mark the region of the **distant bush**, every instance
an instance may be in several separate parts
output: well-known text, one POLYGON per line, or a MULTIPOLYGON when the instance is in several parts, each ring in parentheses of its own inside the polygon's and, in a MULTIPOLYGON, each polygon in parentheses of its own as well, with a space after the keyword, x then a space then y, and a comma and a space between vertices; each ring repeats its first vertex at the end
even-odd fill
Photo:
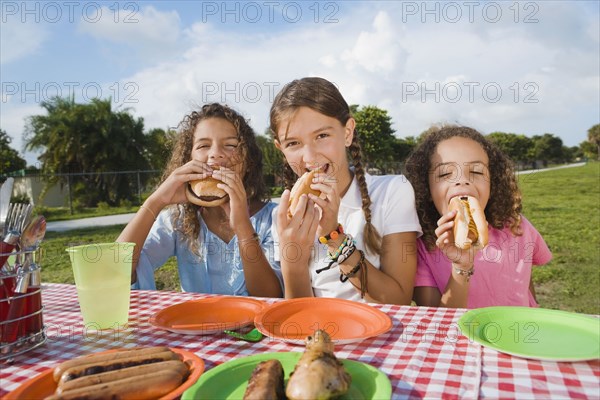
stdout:
POLYGON ((132 202, 131 200, 127 199, 121 199, 119 202, 119 207, 127 208, 131 208, 133 203, 132 202))
POLYGON ((271 196, 274 197, 280 197, 284 190, 284 188, 282 187, 271 187, 271 196))

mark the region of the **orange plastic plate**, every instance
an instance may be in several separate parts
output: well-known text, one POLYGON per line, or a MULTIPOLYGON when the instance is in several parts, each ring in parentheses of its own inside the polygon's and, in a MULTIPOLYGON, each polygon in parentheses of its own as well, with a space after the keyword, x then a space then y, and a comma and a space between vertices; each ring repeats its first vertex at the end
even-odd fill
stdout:
POLYGON ((347 300, 332 298, 301 298, 282 301, 266 307, 255 317, 255 325, 265 336, 296 344, 304 344, 306 337, 314 333, 318 329, 325 330, 331 337, 334 342, 339 344, 355 342, 382 334, 390 330, 392 326, 392 322, 389 316, 381 311, 367 304, 347 300))
MULTIPOLYGON (((53 395, 57 387, 53 377, 53 370, 52 368, 26 381, 14 391, 9 393, 3 398, 4 400, 33 399, 43 399, 53 395)), ((205 365, 203 360, 193 353, 181 349, 171 348, 171 350, 182 355, 182 359, 190 366, 190 374, 187 380, 180 386, 159 399, 163 400, 169 400, 176 399, 180 396, 197 381, 204 371, 205 365)), ((93 354, 99 354, 118 351, 115 349, 93 354)))
POLYGON ((231 296, 224 296, 188 301, 165 308, 152 316, 149 321, 155 327, 178 333, 194 335, 200 335, 217 333, 226 330, 234 330, 252 324, 257 313, 262 310, 265 303, 252 298, 231 296))

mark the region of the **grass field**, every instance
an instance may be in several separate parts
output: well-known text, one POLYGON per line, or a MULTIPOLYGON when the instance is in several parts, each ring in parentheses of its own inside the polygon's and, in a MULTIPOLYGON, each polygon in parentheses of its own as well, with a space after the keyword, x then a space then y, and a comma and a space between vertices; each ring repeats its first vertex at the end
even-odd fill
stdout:
MULTIPOLYGON (((600 163, 588 163, 587 166, 542 172, 519 176, 519 182, 524 196, 524 214, 533 224, 545 239, 553 253, 553 260, 548 265, 534 269, 534 280, 539 302, 542 307, 594 314, 600 314, 600 163)), ((56 282, 73 283, 71 268, 65 248, 74 244, 113 241, 118 235, 124 226, 83 229, 61 233, 48 232, 43 246, 45 252, 42 274, 44 282, 56 282)), ((156 275, 157 288, 162 289, 179 290, 175 260, 171 259, 156 275)))
POLYGON ((530 220, 545 239, 553 254, 553 260, 546 266, 534 269, 534 281, 540 305, 549 308, 596 314, 600 314, 600 163, 594 162, 581 167, 542 172, 520 176, 519 183, 522 190, 524 207, 523 214, 530 220))

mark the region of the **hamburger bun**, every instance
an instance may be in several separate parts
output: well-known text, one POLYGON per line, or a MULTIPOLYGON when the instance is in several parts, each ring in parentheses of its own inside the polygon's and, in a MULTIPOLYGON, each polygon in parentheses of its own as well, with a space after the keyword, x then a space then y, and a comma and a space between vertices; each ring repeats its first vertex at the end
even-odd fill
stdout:
MULTIPOLYGON (((229 200, 228 194, 224 190, 217 187, 218 184, 223 182, 212 177, 208 177, 200 180, 189 181, 186 190, 186 198, 192 203, 204 207, 213 207, 221 205, 225 203, 229 200)), ((214 170, 219 169, 219 167, 213 167, 214 170)))
POLYGON ((451 199, 449 206, 449 211, 457 211, 454 221, 454 226, 453 230, 455 246, 461 249, 465 250, 472 247, 479 248, 485 247, 488 243, 488 225, 485 216, 484 211, 480 205, 479 201, 474 197, 470 196, 458 196, 451 199))

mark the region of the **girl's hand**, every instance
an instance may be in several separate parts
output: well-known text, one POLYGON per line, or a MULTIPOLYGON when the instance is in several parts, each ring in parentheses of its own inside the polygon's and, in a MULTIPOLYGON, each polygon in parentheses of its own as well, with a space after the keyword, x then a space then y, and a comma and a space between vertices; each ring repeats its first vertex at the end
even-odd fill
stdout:
POLYGON ((315 203, 319 207, 321 214, 319 224, 317 231, 317 236, 325 236, 338 227, 338 213, 341 201, 335 180, 332 179, 325 174, 317 173, 311 186, 312 189, 319 190, 322 194, 320 197, 310 194, 309 199, 315 203))
POLYGON ((164 207, 171 204, 183 203, 188 202, 185 193, 188 181, 203 179, 212 175, 213 171, 207 164, 196 160, 192 160, 182 166, 174 170, 171 174, 150 196, 153 200, 159 203, 164 207))
POLYGON ((216 179, 223 182, 216 185, 229 195, 229 201, 225 203, 221 206, 229 217, 230 225, 234 231, 243 223, 248 222, 250 219, 249 211, 247 201, 247 194, 244 187, 242 177, 240 173, 226 167, 222 167, 218 170, 213 171, 212 176, 216 179))
POLYGON ((314 203, 307 195, 302 195, 299 200, 296 209, 295 213, 291 218, 288 213, 290 194, 290 190, 285 190, 282 194, 277 212, 277 229, 279 238, 281 255, 281 260, 290 263, 303 265, 306 270, 308 269, 308 262, 314 243, 319 221, 319 212, 314 203))
POLYGON ((436 237, 437 235, 436 245, 446 256, 450 260, 454 263, 467 269, 472 267, 475 254, 480 250, 480 247, 472 246, 471 248, 464 250, 455 246, 455 241, 453 231, 454 225, 454 221, 457 211, 449 211, 436 222, 438 226, 435 231, 436 237))

